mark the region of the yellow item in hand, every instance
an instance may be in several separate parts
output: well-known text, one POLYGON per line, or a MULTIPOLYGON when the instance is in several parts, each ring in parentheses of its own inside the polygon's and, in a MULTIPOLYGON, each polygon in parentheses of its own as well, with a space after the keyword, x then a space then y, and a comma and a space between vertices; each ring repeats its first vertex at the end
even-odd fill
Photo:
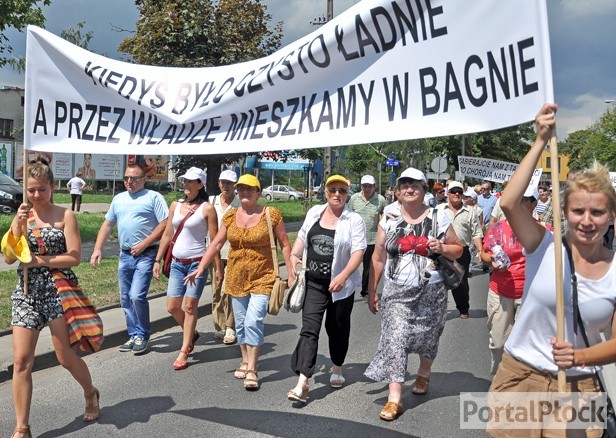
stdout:
POLYGON ((23 263, 28 263, 32 261, 31 253, 25 236, 23 235, 18 238, 13 235, 10 229, 2 236, 1 247, 1 251, 7 258, 16 259, 23 263))

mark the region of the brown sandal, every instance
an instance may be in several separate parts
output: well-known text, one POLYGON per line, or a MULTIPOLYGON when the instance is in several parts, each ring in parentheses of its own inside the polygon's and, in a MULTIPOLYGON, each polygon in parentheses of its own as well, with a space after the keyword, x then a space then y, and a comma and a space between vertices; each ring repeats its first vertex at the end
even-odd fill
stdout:
POLYGON ((96 396, 96 403, 91 403, 91 399, 86 395, 86 406, 84 415, 83 420, 85 422, 90 422, 95 421, 99 418, 100 414, 100 407, 99 402, 100 398, 100 394, 98 389, 94 388, 93 392, 96 396))
POLYGON ((248 370, 248 368, 245 372, 247 376, 250 373, 255 375, 255 378, 250 378, 246 377, 244 380, 244 388, 248 391, 255 391, 259 389, 260 385, 258 375, 256 371, 254 370, 248 370))
POLYGON ((17 434, 23 434, 23 438, 32 438, 32 434, 30 429, 30 425, 25 427, 15 427, 11 435, 11 438, 16 438, 17 434))
POLYGON ((380 413, 379 418, 385 421, 393 421, 399 416, 403 409, 402 403, 390 402, 388 401, 380 413))
POLYGON ((236 379, 240 379, 242 380, 246 378, 247 366, 249 365, 245 362, 241 362, 239 367, 235 370, 234 376, 236 379))
POLYGON ((429 382, 430 378, 419 375, 417 375, 412 389, 412 393, 418 395, 423 395, 427 393, 429 388, 429 382))

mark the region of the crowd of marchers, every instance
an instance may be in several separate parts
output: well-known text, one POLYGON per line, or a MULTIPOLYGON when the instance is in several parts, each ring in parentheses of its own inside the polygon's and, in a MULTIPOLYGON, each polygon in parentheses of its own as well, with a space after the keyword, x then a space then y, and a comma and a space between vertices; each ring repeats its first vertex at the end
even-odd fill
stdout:
MULTIPOLYGON (((388 400, 377 415, 384 421, 394 421, 404 409, 403 390, 410 353, 418 355, 419 363, 411 389, 413 396, 424 396, 437 381, 431 381, 431 372, 445 324, 450 291, 462 321, 470 318, 469 281, 473 268, 489 272, 488 324, 493 380, 490 393, 557 391, 556 376, 559 369, 566 369, 567 391, 594 393, 602 390, 595 371, 602 365, 616 362, 616 335, 604 342, 599 334, 611 324, 615 334, 616 270, 612 245, 616 198, 607 169, 601 165, 571 173, 561 194, 562 206, 553 205, 549 186, 528 186, 537 162, 555 127, 557 105, 545 104, 536 116, 537 137, 504 190, 495 192, 489 180, 474 187, 452 180, 430 186, 422 170, 406 168, 383 196, 377 193, 375 177, 366 174, 361 179, 361 191, 350 196, 351 182, 343 175, 331 175, 324 184, 324 203, 310 208, 292 246, 287 236, 283 216, 277 208, 260 205, 261 184, 254 175, 222 170, 218 180, 219 195, 209 196, 205 192, 206 171, 192 166, 181 177, 185 198, 168 206, 160 193, 147 189, 144 169, 135 163, 128 166, 123 177, 126 190, 114 197, 98 235, 90 262, 94 269, 102 259, 101 249, 116 226, 119 246, 118 280, 121 306, 126 318, 127 338, 118 350, 138 356, 147 352, 152 334, 147 294, 152 278, 168 275, 167 309, 182 330, 182 342, 170 365, 179 372, 190 366, 190 357, 200 336, 196 329, 198 304, 209 274, 212 284, 212 312, 216 339, 240 347, 241 359, 233 375, 248 392, 260 389, 259 356, 266 336, 264 323, 276 278, 271 238, 280 245, 290 284, 294 282, 301 265, 305 267, 305 289, 300 328, 290 366, 299 377, 286 396, 293 403, 308 403, 323 319, 329 343, 330 387, 340 389, 346 385, 344 366, 349 347, 352 314, 357 290, 372 313, 380 315, 381 329, 377 349, 364 374, 370 379, 388 384, 388 400), (576 282, 564 282, 566 329, 564 339, 557 340, 554 218, 558 213, 562 221, 563 278, 575 277, 576 282), (443 260, 457 261, 464 274, 454 288, 446 287, 443 260)), ((13 252, 3 250, 7 263, 19 262, 19 284, 12 296, 12 320, 14 347, 13 398, 16 422, 12 437, 31 437, 32 370, 39 333, 46 326, 50 327, 57 358, 83 389, 85 400, 84 422, 99 419, 102 388, 96 388, 86 362, 72 350, 54 276, 59 271, 76 283, 77 279, 71 268, 81 261, 81 243, 74 211, 53 204, 54 178, 48 163, 40 158, 28 166, 27 202, 21 205, 7 234, 14 242, 24 237, 32 257, 26 262, 13 252), (24 288, 24 267, 29 274, 24 288)), ((528 436, 532 432, 490 424, 487 431, 494 436, 528 436)), ((532 436, 569 436, 566 428, 553 430, 549 423, 538 425, 532 436)), ((602 428, 590 427, 579 436, 602 436, 602 428)))

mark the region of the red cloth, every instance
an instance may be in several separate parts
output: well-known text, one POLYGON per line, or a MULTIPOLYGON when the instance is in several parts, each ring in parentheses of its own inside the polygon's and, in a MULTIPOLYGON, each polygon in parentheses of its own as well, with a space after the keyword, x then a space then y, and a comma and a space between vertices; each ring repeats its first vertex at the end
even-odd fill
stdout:
POLYGON ((501 246, 510 259, 511 263, 509 269, 501 270, 494 269, 491 275, 490 282, 490 288, 498 294, 507 298, 522 298, 523 290, 525 279, 525 268, 526 258, 523 254, 523 247, 515 236, 507 220, 503 220, 496 223, 489 231, 484 240, 484 251, 488 253, 492 254, 489 248, 491 244, 490 240, 493 239, 495 243, 501 246))

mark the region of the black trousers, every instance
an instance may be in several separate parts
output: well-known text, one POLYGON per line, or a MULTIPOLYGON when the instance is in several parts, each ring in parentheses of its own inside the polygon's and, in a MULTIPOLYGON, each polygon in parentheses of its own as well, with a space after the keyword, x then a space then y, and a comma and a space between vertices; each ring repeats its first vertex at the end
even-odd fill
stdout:
POLYGON ((319 336, 324 315, 325 315, 325 326, 329 341, 329 350, 331 359, 334 365, 342 367, 348 351, 351 323, 351 314, 354 302, 354 293, 345 299, 333 303, 332 295, 328 290, 330 281, 312 280, 307 274, 306 293, 305 300, 302 312, 302 327, 297 345, 291 358, 291 368, 297 374, 303 374, 310 378, 314 373, 317 356, 319 336))
POLYGON ((368 290, 368 285, 369 277, 371 262, 375 247, 374 243, 373 245, 367 245, 366 249, 363 256, 362 284, 361 295, 362 297, 367 296, 368 290))
POLYGON ((75 211, 75 206, 77 209, 76 211, 79 212, 80 210, 82 195, 76 194, 71 194, 72 204, 72 211, 75 211))
POLYGON ((469 298, 469 289, 468 276, 471 259, 470 251, 468 247, 464 247, 462 255, 457 261, 464 267, 465 271, 462 282, 458 288, 451 291, 455 302, 457 310, 461 313, 468 313, 470 307, 469 298))

